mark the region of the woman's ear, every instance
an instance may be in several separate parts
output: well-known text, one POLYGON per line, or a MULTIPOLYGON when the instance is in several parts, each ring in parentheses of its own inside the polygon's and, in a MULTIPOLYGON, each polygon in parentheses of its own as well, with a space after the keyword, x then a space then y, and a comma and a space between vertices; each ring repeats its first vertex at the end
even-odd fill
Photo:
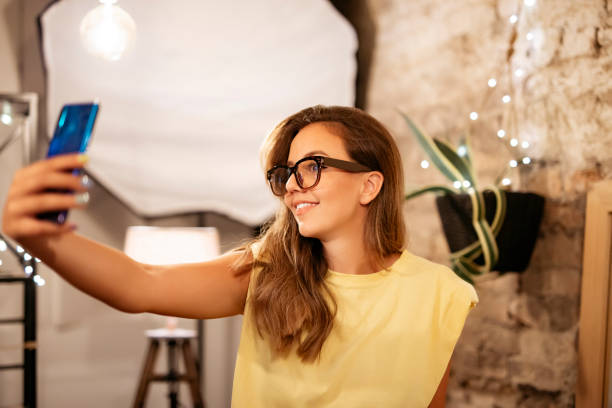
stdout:
POLYGON ((363 180, 363 182, 360 194, 360 204, 365 205, 369 204, 379 193, 382 187, 384 180, 383 174, 377 171, 373 171, 365 174, 363 180))

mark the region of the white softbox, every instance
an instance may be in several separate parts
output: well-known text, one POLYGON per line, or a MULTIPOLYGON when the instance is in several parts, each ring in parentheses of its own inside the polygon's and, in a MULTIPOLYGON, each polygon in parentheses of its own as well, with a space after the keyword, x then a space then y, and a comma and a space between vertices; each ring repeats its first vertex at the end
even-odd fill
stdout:
POLYGON ((123 0, 118 3, 136 21, 137 37, 132 48, 118 61, 107 61, 88 54, 81 43, 78 26, 86 13, 97 5, 97 1, 63 0, 52 5, 42 16, 43 50, 48 77, 48 124, 51 132, 63 103, 100 100, 100 112, 90 147, 90 172, 113 193, 143 216, 158 216, 187 212, 212 211, 224 214, 250 225, 260 224, 273 214, 278 204, 268 189, 259 162, 259 148, 266 135, 280 120, 302 108, 316 104, 352 105, 354 101, 357 39, 352 27, 327 0, 251 0, 229 1, 175 0, 171 1, 123 0))

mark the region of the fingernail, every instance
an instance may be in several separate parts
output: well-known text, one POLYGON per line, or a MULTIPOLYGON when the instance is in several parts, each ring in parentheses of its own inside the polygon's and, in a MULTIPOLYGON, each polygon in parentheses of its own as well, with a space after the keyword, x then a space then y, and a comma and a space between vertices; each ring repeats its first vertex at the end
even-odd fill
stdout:
POLYGON ((89 158, 87 154, 80 154, 77 159, 80 163, 87 163, 89 160, 89 158))
POLYGON ((75 202, 80 205, 82 204, 86 204, 89 202, 90 196, 88 192, 84 192, 75 195, 75 202))
POLYGON ((86 175, 82 175, 80 179, 80 182, 82 186, 87 188, 91 187, 91 181, 89 177, 86 175))

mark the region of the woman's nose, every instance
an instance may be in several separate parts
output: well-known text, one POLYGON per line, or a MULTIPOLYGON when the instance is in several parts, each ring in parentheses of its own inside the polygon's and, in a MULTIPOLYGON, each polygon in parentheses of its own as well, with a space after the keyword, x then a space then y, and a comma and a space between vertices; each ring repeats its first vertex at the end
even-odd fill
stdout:
POLYGON ((285 187, 287 192, 298 191, 302 190, 301 189, 297 182, 296 178, 297 176, 294 171, 293 175, 292 173, 286 183, 285 187))

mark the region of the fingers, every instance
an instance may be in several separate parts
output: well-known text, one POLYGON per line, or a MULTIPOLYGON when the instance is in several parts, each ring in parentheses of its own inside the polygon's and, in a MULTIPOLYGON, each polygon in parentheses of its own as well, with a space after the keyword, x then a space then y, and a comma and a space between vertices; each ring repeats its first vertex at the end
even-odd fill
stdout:
POLYGON ((83 208, 87 203, 89 199, 88 193, 73 194, 63 193, 46 193, 21 197, 10 201, 7 204, 6 210, 9 216, 14 217, 20 217, 26 215, 33 215, 44 212, 64 210, 74 208, 83 208))
POLYGON ((82 169, 87 160, 85 156, 76 154, 58 156, 37 162, 16 172, 12 183, 9 189, 2 216, 2 229, 9 236, 15 239, 19 237, 64 233, 72 228, 68 225, 58 225, 52 222, 38 219, 35 215, 46 212, 66 210, 82 207, 89 201, 87 177, 72 174, 73 169, 82 169), (61 191, 71 191, 77 194, 65 193, 61 191))
POLYGON ((65 154, 52 157, 35 163, 18 171, 17 174, 25 178, 34 177, 35 175, 46 174, 53 172, 65 172, 74 169, 82 169, 88 161, 88 156, 81 154, 65 154))
POLYGON ((18 197, 38 192, 42 192, 49 189, 66 190, 81 192, 87 191, 90 184, 89 179, 87 175, 76 175, 65 173, 55 173, 40 174, 38 177, 23 178, 20 183, 18 182, 14 184, 12 189, 8 193, 8 197, 18 197))

